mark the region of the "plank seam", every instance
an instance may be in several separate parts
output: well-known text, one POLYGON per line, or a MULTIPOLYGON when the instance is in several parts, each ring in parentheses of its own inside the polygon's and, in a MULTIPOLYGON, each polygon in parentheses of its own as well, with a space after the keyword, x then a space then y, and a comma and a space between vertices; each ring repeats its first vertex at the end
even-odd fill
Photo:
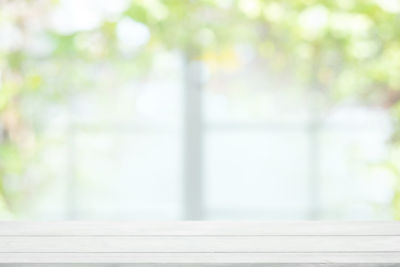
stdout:
POLYGON ((26 251, 20 252, 0 252, 0 254, 22 254, 26 253, 35 254, 139 254, 143 253, 147 254, 189 254, 193 253, 198 254, 216 254, 220 253, 227 254, 272 254, 276 253, 283 254, 293 254, 302 253, 313 254, 336 253, 342 253, 346 254, 357 253, 373 254, 388 253, 400 253, 400 251, 378 251, 380 252, 374 251, 267 251, 263 252, 257 251, 253 252, 247 251, 239 251, 235 252, 231 251, 193 251, 195 252, 185 251, 180 252, 174 251, 170 252, 166 251, 159 252, 149 251, 137 251, 133 252, 121 251, 122 252, 116 251, 110 251, 100 252, 96 251, 92 252, 85 252, 63 251, 57 252, 53 251, 45 252, 38 252, 26 251))
POLYGON ((269 234, 253 235, 249 235, 243 234, 245 235, 0 235, 0 237, 41 237, 161 237, 159 238, 166 237, 176 237, 180 238, 187 237, 270 237, 328 237, 400 237, 400 234, 389 235, 383 234, 364 234, 366 235, 357 234, 353 235, 341 234, 335 235, 337 234, 269 234))

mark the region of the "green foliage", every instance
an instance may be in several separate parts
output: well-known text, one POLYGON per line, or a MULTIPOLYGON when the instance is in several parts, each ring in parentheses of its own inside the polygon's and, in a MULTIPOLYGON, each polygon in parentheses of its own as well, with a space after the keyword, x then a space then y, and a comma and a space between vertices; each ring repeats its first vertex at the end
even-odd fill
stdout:
MULTIPOLYGON (((65 34, 46 27, 42 28, 40 34, 50 42, 52 49, 43 55, 32 55, 28 48, 31 40, 37 38, 36 33, 29 33, 28 25, 32 25, 38 18, 52 12, 57 6, 51 1, 43 5, 42 1, 18 1, 0 2, 0 31, 4 25, 11 25, 19 31, 27 44, 0 50, 0 128, 4 132, 0 137, 0 192, 3 198, 8 198, 7 189, 1 181, 12 173, 22 174, 27 164, 21 154, 36 154, 35 146, 26 146, 22 140, 28 134, 40 139, 40 129, 35 128, 24 113, 23 103, 38 102, 45 106, 66 101, 73 93, 95 87, 103 82, 101 78, 93 80, 91 74, 101 66, 107 65, 120 80, 143 74, 151 68, 153 55, 160 50, 175 50, 184 53, 190 50, 202 51, 201 60, 208 61, 207 54, 228 51, 223 57, 235 57, 235 47, 239 44, 250 45, 275 73, 290 73, 306 87, 316 87, 329 101, 334 102, 345 98, 383 106, 392 110, 395 127, 393 147, 396 151, 400 133, 399 93, 400 85, 400 13, 384 6, 377 1, 353 0, 202 0, 193 1, 161 0, 135 0, 113 19, 106 18, 95 29, 75 31, 65 34), (117 24, 125 18, 143 24, 149 29, 150 38, 146 44, 127 54, 118 48, 117 24), (20 13, 19 5, 25 6, 20 13), (128 65, 125 58, 131 58, 128 65)), ((400 194, 397 190, 392 204, 400 211, 400 194)), ((395 158, 394 167, 400 163, 395 158)))

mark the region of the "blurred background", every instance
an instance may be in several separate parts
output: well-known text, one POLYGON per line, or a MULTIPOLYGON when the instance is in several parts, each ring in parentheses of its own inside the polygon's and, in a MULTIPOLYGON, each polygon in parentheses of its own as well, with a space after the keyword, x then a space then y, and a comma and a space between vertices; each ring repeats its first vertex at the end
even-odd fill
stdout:
POLYGON ((316 219, 351 220, 387 220, 400 218, 400 26, 400 2, 396 0, 57 0, 0 0, 0 219, 59 220, 63 219, 198 220, 300 220, 316 219))

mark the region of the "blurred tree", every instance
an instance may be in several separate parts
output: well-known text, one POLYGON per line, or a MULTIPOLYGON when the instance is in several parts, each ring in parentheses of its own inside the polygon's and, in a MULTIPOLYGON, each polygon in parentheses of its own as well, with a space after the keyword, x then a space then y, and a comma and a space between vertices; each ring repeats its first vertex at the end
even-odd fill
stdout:
POLYGON ((0 203, 0 209, 16 212, 30 200, 34 191, 44 182, 27 178, 31 166, 44 143, 41 139, 41 131, 47 126, 42 114, 49 112, 51 105, 66 104, 74 93, 96 87, 109 77, 119 80, 129 79, 133 74, 138 76, 150 70, 153 55, 159 50, 174 50, 182 52, 200 49, 203 54, 196 56, 211 66, 217 61, 227 65, 235 65, 239 59, 236 51, 238 44, 244 44, 256 51, 259 60, 264 60, 276 76, 293 77, 306 89, 313 88, 313 92, 329 104, 345 99, 349 101, 362 101, 367 104, 378 105, 390 110, 395 125, 391 146, 393 151, 386 165, 392 169, 397 180, 393 201, 396 216, 400 219, 400 175, 398 154, 400 143, 400 27, 400 5, 399 1, 331 0, 200 0, 194 1, 152 0, 117 1, 122 3, 121 8, 110 14, 110 7, 96 13, 100 18, 91 20, 92 16, 81 21, 77 10, 71 12, 70 25, 59 25, 53 21, 66 1, 38 0, 0 0, 0 203), (93 81, 91 74, 105 68, 106 74, 93 81))

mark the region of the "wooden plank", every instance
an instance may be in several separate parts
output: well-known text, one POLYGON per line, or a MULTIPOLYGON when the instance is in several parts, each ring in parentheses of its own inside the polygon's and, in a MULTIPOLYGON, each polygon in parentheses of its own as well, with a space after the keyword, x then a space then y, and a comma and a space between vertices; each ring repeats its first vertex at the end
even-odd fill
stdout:
POLYGON ((8 236, 21 235, 26 236, 47 235, 54 236, 64 235, 68 236, 77 235, 106 235, 115 236, 142 235, 146 236, 151 235, 229 235, 400 235, 400 222, 321 222, 317 221, 307 222, 202 222, 137 222, 133 223, 129 222, 81 222, 77 221, 73 222, 6 222, 0 222, 0 236, 8 236))
MULTIPOLYGON (((308 263, 323 264, 323 266, 336 266, 337 263, 346 263, 353 267, 355 263, 377 263, 381 264, 388 263, 396 264, 400 263, 400 253, 99 253, 4 253, 0 253, 0 262, 3 263, 142 263, 158 263, 163 265, 170 263, 203 263, 201 264, 209 263, 213 265, 226 263, 229 267, 236 263, 271 263, 276 267, 275 263, 296 263, 296 266, 300 263, 308 263)), ((400 265, 390 265, 394 267, 400 265)), ((373 265, 377 267, 382 265, 373 265)))
POLYGON ((238 237, 216 236, 199 236, 195 237, 191 236, 137 237, 112 237, 107 236, 103 237, 0 237, 0 252, 118 252, 231 252, 245 253, 258 252, 388 252, 400 252, 400 236, 244 236, 238 237))
POLYGON ((171 264, 175 267, 177 263, 206 264, 226 264, 230 267, 232 264, 287 263, 325 264, 352 263, 352 265, 360 263, 388 263, 400 266, 400 224, 396 222, 264 222, 144 222, 137 223, 121 222, 31 222, 0 222, 0 263, 104 263, 171 264))

